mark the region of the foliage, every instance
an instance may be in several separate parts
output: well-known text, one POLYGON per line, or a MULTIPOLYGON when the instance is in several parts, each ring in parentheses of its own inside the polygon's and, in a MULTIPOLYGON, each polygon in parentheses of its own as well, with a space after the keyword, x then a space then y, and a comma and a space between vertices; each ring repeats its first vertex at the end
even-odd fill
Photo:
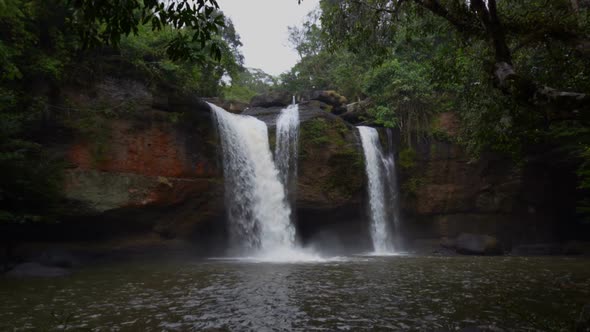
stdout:
POLYGON ((325 145, 330 143, 330 137, 328 136, 328 132, 329 126, 325 119, 321 118, 316 118, 306 122, 304 126, 301 127, 301 132, 302 140, 309 142, 315 145, 325 145))
POLYGON ((338 195, 348 199, 352 197, 362 186, 363 178, 358 174, 362 174, 364 169, 364 159, 362 154, 358 149, 348 146, 343 148, 337 153, 331 156, 328 162, 329 166, 333 169, 323 188, 329 196, 338 195))
MULTIPOLYGON (((496 60, 510 61, 524 85, 515 89, 536 89, 544 84, 552 85, 559 81, 562 88, 583 91, 590 91, 590 64, 585 45, 590 27, 587 7, 572 8, 571 2, 562 0, 548 2, 533 0, 510 2, 498 2, 498 14, 503 26, 510 51, 505 55, 498 48, 499 39, 490 44, 490 31, 482 31, 481 11, 475 7, 481 1, 472 1, 472 6, 467 3, 447 1, 438 2, 373 0, 367 2, 351 1, 322 1, 322 27, 327 47, 336 50, 342 48, 366 54, 368 48, 380 57, 384 54, 387 58, 383 75, 375 75, 375 87, 387 86, 370 97, 378 99, 397 89, 387 85, 408 77, 412 88, 393 96, 392 100, 408 98, 413 102, 417 101, 437 105, 437 111, 453 110, 459 112, 463 123, 462 142, 468 145, 470 151, 477 153, 483 149, 491 149, 506 152, 517 158, 524 156, 529 145, 557 141, 550 133, 553 123, 547 119, 555 116, 556 107, 525 96, 530 96, 530 91, 505 91, 491 73, 496 60), (393 66, 396 62, 402 64, 401 69, 393 66)), ((390 119, 399 118, 399 111, 388 105, 379 105, 392 109, 389 118, 383 108, 375 112, 379 122, 391 124, 390 119)), ((570 106, 566 103, 557 104, 557 112, 570 106)))
MULTIPOLYGON (((24 222, 56 219, 62 205, 65 163, 50 150, 52 138, 47 136, 50 119, 61 118, 58 113, 64 110, 60 105, 59 89, 67 82, 80 83, 79 72, 86 70, 93 74, 109 60, 114 59, 124 66, 133 67, 146 81, 190 93, 217 97, 222 91, 224 77, 237 77, 243 66, 243 56, 239 53, 240 39, 233 26, 218 9, 216 0, 179 1, 166 3, 155 1, 135 0, 127 1, 47 0, 1 0, 0 8, 0 222, 24 222)), ((102 110, 89 110, 86 118, 90 120, 88 134, 100 129, 94 120, 102 110)), ((100 159, 108 142, 97 138, 96 158, 100 159)), ((79 129, 84 132, 82 120, 79 129)))
POLYGON ((2 175, 2 186, 0 190, 0 222, 16 222, 20 223, 52 220, 59 211, 59 206, 62 190, 63 174, 61 170, 63 166, 57 161, 52 159, 42 150, 42 146, 29 141, 19 140, 7 140, 3 139, 3 143, 0 147, 0 171, 2 175))
POLYGON ((399 152, 399 158, 398 163, 401 168, 404 169, 408 170, 414 168, 415 165, 416 153, 412 148, 405 148, 399 152))
POLYGON ((57 83, 63 76, 64 65, 72 56, 66 50, 76 43, 60 32, 60 16, 66 11, 62 1, 36 1, 9 0, 1 2, 0 8, 0 52, 0 140, 0 221, 20 222, 37 221, 51 219, 57 211, 60 198, 62 178, 61 162, 52 158, 34 138, 41 122, 48 109, 46 96, 42 95, 44 89, 57 83))
POLYGON ((415 196, 418 192, 418 191, 425 183, 425 179, 421 177, 417 176, 413 176, 408 179, 404 183, 402 187, 402 192, 406 195, 411 196, 415 196))
POLYGON ((344 50, 339 50, 335 52, 331 52, 326 48, 325 39, 319 24, 319 12, 313 11, 309 15, 301 28, 289 27, 289 40, 301 59, 290 71, 280 76, 281 83, 280 88, 295 94, 300 94, 312 90, 336 90, 345 95, 351 100, 359 99, 364 97, 361 87, 361 78, 368 65, 367 61, 371 60, 344 50))
MULTIPOLYGON (((590 108, 587 95, 561 91, 590 92, 590 9, 586 3, 565 0, 547 1, 533 0, 511 1, 488 1, 489 6, 481 7, 482 1, 413 1, 381 0, 359 1, 352 0, 334 1, 321 1, 321 32, 323 47, 335 54, 352 53, 352 57, 362 57, 366 66, 361 71, 362 95, 372 98, 373 106, 369 112, 377 124, 401 127, 406 144, 412 144, 410 133, 446 139, 433 129, 432 123, 438 112, 456 112, 460 119, 460 133, 456 140, 465 146, 474 156, 489 150, 505 153, 519 163, 531 158, 539 158, 538 154, 559 157, 561 165, 576 164, 581 196, 590 189, 590 163, 588 123, 590 117, 586 115, 590 108), (502 61, 512 70, 512 80, 503 81, 495 70, 502 61), (571 97, 553 98, 548 91, 571 97), (543 89, 545 85, 558 85, 557 89, 543 89)), ((587 201, 580 204, 580 210, 589 210, 587 201)), ((545 163, 557 163, 552 158, 545 163)))
POLYGON ((425 132, 429 130, 432 115, 438 111, 434 107, 437 103, 437 95, 433 90, 429 77, 429 66, 413 62, 402 62, 397 59, 393 58, 370 70, 365 78, 364 85, 364 90, 377 106, 369 112, 376 118, 376 122, 389 127, 398 126, 405 135, 407 141, 410 145, 412 134, 425 132))
POLYGON ((231 85, 224 88, 223 93, 225 99, 248 103, 251 99, 255 95, 268 93, 276 84, 276 79, 272 76, 259 69, 251 68, 244 68, 236 75, 232 79, 231 85))
POLYGON ((213 36, 225 25, 224 16, 218 11, 219 7, 216 0, 200 0, 194 1, 184 0, 165 2, 154 0, 108 1, 76 0, 68 2, 68 7, 71 17, 68 21, 79 34, 84 48, 106 45, 118 46, 122 38, 132 34, 137 35, 141 26, 151 25, 152 32, 173 27, 176 34, 166 44, 166 53, 173 60, 206 60, 207 56, 202 54, 202 50, 208 49, 209 55, 220 60, 222 56, 222 49, 213 36), (188 30, 190 34, 184 32, 188 30))
MULTIPOLYGON (((241 69, 241 60, 242 56, 234 45, 239 44, 239 36, 236 40, 233 34, 223 34, 233 36, 234 39, 223 39, 222 35, 213 37, 223 52, 219 61, 207 56, 207 50, 195 51, 200 52, 199 61, 176 61, 168 56, 165 46, 172 41, 178 32, 169 27, 156 32, 152 31, 148 26, 143 26, 138 29, 138 36, 125 37, 121 40, 120 47, 121 56, 127 61, 131 62, 142 74, 142 76, 156 82, 165 82, 179 91, 195 93, 201 96, 220 96, 223 86, 223 77, 236 77, 241 69)), ((225 29, 234 30, 233 25, 228 21, 225 29)))

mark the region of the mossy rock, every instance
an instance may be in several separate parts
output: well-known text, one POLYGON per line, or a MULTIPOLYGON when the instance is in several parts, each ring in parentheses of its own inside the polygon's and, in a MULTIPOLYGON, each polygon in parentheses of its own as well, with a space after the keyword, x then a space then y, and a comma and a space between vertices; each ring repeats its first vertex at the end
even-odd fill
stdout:
POLYGON ((328 162, 328 165, 333 171, 328 179, 325 189, 329 196, 336 196, 345 199, 351 199, 363 186, 364 158, 362 152, 350 147, 349 147, 340 152, 332 155, 328 162))
POLYGON ((317 117, 301 123, 300 148, 299 152, 300 164, 300 191, 298 195, 309 201, 315 201, 325 206, 337 206, 345 204, 352 200, 358 200, 364 184, 364 160, 363 155, 354 132, 354 127, 348 126, 342 119, 334 117, 317 117))

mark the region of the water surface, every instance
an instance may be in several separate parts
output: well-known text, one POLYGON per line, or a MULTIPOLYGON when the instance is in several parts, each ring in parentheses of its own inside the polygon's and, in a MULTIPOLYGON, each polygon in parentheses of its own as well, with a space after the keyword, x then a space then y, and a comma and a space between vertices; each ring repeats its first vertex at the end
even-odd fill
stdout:
POLYGON ((394 256, 390 257, 353 257, 323 262, 282 264, 231 260, 179 261, 122 263, 85 268, 66 278, 54 279, 0 279, 0 330, 55 330, 106 331, 152 331, 229 330, 233 331, 308 330, 423 330, 444 329, 453 330, 467 326, 491 324, 511 330, 570 330, 583 305, 590 301, 590 261, 582 258, 559 257, 434 257, 394 256))

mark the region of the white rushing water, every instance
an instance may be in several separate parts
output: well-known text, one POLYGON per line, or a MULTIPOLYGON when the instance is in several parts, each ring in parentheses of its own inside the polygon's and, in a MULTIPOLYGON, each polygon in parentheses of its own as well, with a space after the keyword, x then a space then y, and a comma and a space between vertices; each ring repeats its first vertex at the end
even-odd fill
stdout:
POLYGON ((273 253, 279 251, 284 251, 294 247, 295 241, 295 230, 290 221, 291 210, 285 198, 285 189, 279 178, 279 174, 273 160, 269 145, 267 128, 265 123, 251 116, 238 115, 232 114, 215 105, 209 104, 213 111, 217 122, 223 153, 223 162, 227 209, 230 223, 230 234, 232 245, 236 246, 242 255, 273 253))
POLYGON ((371 224, 371 235, 375 254, 385 254, 394 252, 394 248, 390 226, 391 218, 390 207, 387 206, 386 191, 388 184, 388 176, 386 176, 386 162, 381 147, 377 130, 371 127, 359 126, 358 128, 360 135, 365 158, 365 167, 368 180, 368 189, 371 224))
POLYGON ((287 191, 287 195, 292 203, 295 195, 297 176, 297 162, 298 150, 299 128, 299 105, 293 104, 282 110, 277 120, 276 127, 276 136, 275 159, 279 172, 281 180, 287 191))
POLYGON ((299 248, 296 243, 294 227, 290 220, 291 210, 286 195, 286 191, 272 157, 268 139, 268 131, 265 123, 251 116, 232 114, 213 104, 209 104, 214 114, 216 120, 222 147, 224 176, 226 199, 226 208, 229 220, 230 240, 234 250, 233 254, 245 259, 260 261, 293 262, 304 261, 318 261, 320 257, 309 251, 299 248))
POLYGON ((389 212, 393 221, 393 239, 395 245, 397 242, 395 237, 399 234, 400 216, 399 199, 400 201, 395 159, 395 155, 393 137, 393 133, 391 129, 387 127, 386 131, 387 137, 387 145, 383 160, 385 169, 386 181, 387 204, 389 208, 389 212))

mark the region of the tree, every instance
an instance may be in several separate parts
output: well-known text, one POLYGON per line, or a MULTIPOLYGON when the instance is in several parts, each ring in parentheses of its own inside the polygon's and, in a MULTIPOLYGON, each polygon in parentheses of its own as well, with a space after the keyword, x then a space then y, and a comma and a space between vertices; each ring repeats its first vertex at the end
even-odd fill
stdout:
POLYGON ((222 77, 236 75, 242 65, 239 37, 230 21, 226 22, 215 0, 175 1, 140 0, 118 1, 62 0, 0 0, 0 222, 21 223, 59 218, 63 194, 63 175, 64 163, 47 151, 46 120, 59 111, 59 91, 61 86, 81 70, 92 70, 106 63, 100 56, 103 52, 115 56, 130 67, 146 76, 146 81, 162 82, 179 90, 185 90, 202 95, 220 95, 222 84, 222 77))
POLYGON ((216 0, 172 0, 168 1, 146 0, 112 1, 76 0, 68 0, 71 18, 68 22, 79 34, 85 48, 101 45, 109 45, 118 46, 122 36, 133 34, 137 35, 140 25, 151 24, 152 30, 157 31, 167 27, 172 27, 177 30, 176 36, 167 44, 167 53, 171 59, 193 59, 196 54, 201 54, 195 50, 208 48, 211 55, 217 59, 221 59, 222 53, 221 47, 216 43, 212 43, 213 37, 224 26, 225 22, 216 0), (185 33, 190 30, 190 34, 185 33))
MULTIPOLYGON (((578 177, 579 211, 589 214, 590 164, 590 94, 590 10, 588 1, 554 0, 550 1, 534 0, 499 1, 495 0, 323 0, 321 6, 323 11, 321 22, 329 47, 334 50, 344 47, 355 52, 371 50, 375 53, 383 53, 386 57, 407 62, 401 67, 418 62, 421 74, 430 77, 420 85, 416 86, 415 80, 405 80, 410 86, 427 88, 415 90, 448 97, 435 101, 435 105, 448 107, 458 114, 462 124, 459 140, 472 151, 491 150, 505 152, 522 162, 533 160, 566 174, 575 171, 578 177)), ((396 69, 386 76, 376 75, 387 87, 386 92, 396 91, 397 87, 391 83, 412 76, 396 69)), ((386 105, 390 107, 379 115, 391 118, 399 115, 394 105, 386 105)), ((419 95, 405 95, 411 100, 419 95)), ((382 92, 377 92, 379 98, 387 95, 382 92)))
POLYGON ((472 0, 465 2, 454 0, 372 0, 368 1, 348 0, 342 1, 324 0, 322 4, 323 13, 322 20, 333 45, 342 42, 354 47, 375 47, 374 45, 387 46, 396 32, 396 24, 408 11, 415 10, 423 14, 429 13, 443 19, 461 35, 465 43, 471 43, 475 40, 485 41, 490 49, 490 58, 486 60, 486 70, 494 79, 494 86, 521 103, 537 107, 541 111, 547 112, 547 116, 556 120, 573 118, 590 112, 590 95, 582 92, 576 92, 550 87, 547 82, 541 82, 528 74, 520 72, 514 62, 513 52, 526 45, 532 45, 540 43, 551 43, 570 48, 572 55, 587 63, 590 48, 589 29, 587 8, 581 7, 576 1, 574 7, 569 0, 546 1, 532 0, 509 1, 483 0, 472 0))

